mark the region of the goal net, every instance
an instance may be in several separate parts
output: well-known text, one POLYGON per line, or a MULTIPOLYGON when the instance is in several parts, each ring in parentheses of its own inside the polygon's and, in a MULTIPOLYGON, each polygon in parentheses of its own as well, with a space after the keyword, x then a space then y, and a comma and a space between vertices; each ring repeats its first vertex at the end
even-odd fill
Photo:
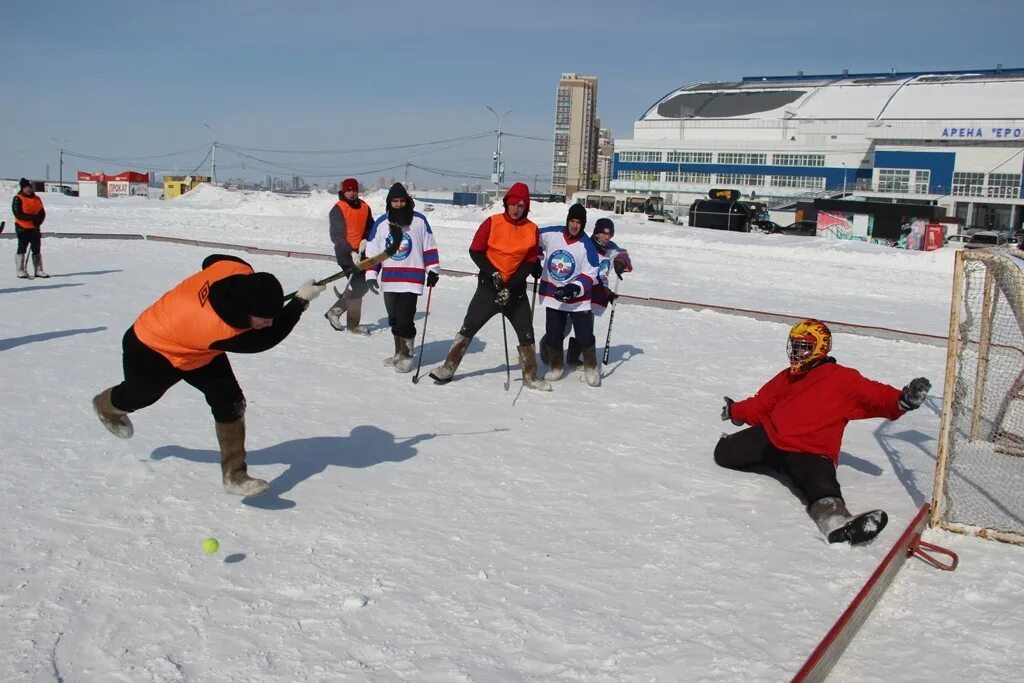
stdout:
POLYGON ((1010 251, 985 250, 964 250, 957 253, 952 296, 945 385, 932 509, 931 523, 950 530, 1024 544, 1024 259, 1010 251))

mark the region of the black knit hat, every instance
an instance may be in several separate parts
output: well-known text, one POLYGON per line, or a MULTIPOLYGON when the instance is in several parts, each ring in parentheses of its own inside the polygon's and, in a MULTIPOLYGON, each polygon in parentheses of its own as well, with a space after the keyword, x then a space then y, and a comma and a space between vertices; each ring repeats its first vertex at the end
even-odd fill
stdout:
POLYGON ((569 208, 567 216, 566 223, 567 225, 570 220, 576 219, 580 221, 582 227, 586 227, 587 215, 585 207, 580 204, 574 204, 569 208))
POLYGON ((612 219, 606 218, 601 218, 596 221, 592 230, 592 234, 596 235, 599 234, 607 234, 611 237, 614 237, 615 229, 612 219))
POLYGON ((27 187, 32 187, 32 183, 27 179, 23 177, 19 180, 19 189, 23 189, 27 187))
POLYGON ((249 316, 264 318, 274 318, 279 315, 283 307, 283 289, 277 278, 269 273, 260 272, 249 275, 233 275, 215 282, 210 286, 210 299, 215 311, 225 322, 234 327, 244 329, 249 327, 249 316))

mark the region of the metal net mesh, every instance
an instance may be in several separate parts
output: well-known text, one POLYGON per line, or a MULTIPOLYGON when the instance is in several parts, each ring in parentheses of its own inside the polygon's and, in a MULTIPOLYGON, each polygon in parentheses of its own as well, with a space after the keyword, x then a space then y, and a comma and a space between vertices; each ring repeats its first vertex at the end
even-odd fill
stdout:
POLYGON ((959 318, 955 339, 951 339, 951 353, 955 347, 955 373, 952 388, 952 403, 944 415, 946 437, 944 469, 941 457, 936 487, 940 525, 960 531, 975 532, 1015 542, 1024 542, 1024 261, 1010 254, 985 250, 963 252, 963 280, 954 292, 954 306, 959 298, 959 318))

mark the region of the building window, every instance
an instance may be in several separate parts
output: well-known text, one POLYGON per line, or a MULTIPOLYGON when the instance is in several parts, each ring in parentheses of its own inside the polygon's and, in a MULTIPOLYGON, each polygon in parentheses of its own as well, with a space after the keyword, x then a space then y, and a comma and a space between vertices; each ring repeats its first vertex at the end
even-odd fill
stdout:
POLYGON ((797 166, 824 167, 825 163, 825 156, 818 154, 777 153, 772 155, 772 164, 779 166, 797 166))
POLYGON ((956 172, 953 175, 953 183, 952 194, 955 196, 983 196, 983 192, 984 174, 980 173, 956 172))
POLYGON ((625 151, 620 153, 619 162, 662 162, 662 153, 657 151, 625 151))
POLYGON ((909 193, 910 187, 910 177, 911 171, 902 169, 878 169, 878 183, 877 192, 909 193))
POLYGON ((681 174, 676 171, 665 172, 665 182, 676 183, 685 183, 706 185, 710 185, 712 181, 712 174, 708 173, 690 172, 683 171, 681 174))
POLYGON ((914 181, 913 192, 919 194, 929 194, 930 178, 930 170, 914 170, 914 181))
POLYGON ((673 151, 666 154, 666 161, 670 163, 712 163, 712 152, 681 152, 673 151))
POLYGON ((727 152, 720 152, 718 155, 718 163, 723 164, 765 165, 767 161, 767 155, 763 153, 727 152))
POLYGON ((1022 177, 1021 174, 997 173, 988 174, 987 191, 986 196, 994 198, 1018 198, 1020 194, 1021 181, 1022 177))
POLYGON ((759 186, 764 186, 766 177, 763 175, 751 174, 720 173, 717 176, 717 183, 721 185, 759 186))
POLYGON ((655 182, 660 182, 661 178, 660 172, 644 171, 625 170, 617 173, 617 178, 619 180, 655 182))
POLYGON ((775 175, 771 177, 771 185, 775 187, 819 189, 824 189, 826 184, 826 179, 822 176, 775 175))

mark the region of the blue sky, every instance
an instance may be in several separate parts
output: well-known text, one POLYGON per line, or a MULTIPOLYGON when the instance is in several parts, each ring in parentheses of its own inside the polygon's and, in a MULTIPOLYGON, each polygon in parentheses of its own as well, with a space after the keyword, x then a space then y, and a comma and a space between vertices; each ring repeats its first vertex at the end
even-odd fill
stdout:
MULTIPOLYGON (((494 144, 493 136, 457 144, 353 153, 344 151, 452 139, 495 129, 495 118, 485 107, 506 112, 503 128, 509 133, 551 139, 555 92, 560 73, 574 71, 599 77, 598 113, 617 138, 632 137, 632 124, 652 102, 679 85, 704 80, 730 80, 749 75, 872 71, 1022 67, 1023 2, 980 0, 952 4, 921 0, 840 2, 732 2, 728 3, 565 1, 488 4, 465 2, 274 2, 268 1, 82 2, 41 0, 8 4, 4 9, 6 67, 0 75, 0 176, 43 178, 47 162, 56 179, 59 146, 94 159, 65 156, 65 178, 79 169, 115 172, 127 167, 189 172, 201 163, 214 136, 226 145, 267 150, 339 150, 329 154, 284 154, 250 151, 247 159, 222 148, 218 152, 218 178, 241 175, 243 161, 249 179, 261 179, 268 173, 337 179, 351 173, 412 164, 487 175, 494 144)), ((550 176, 551 142, 504 138, 506 170, 529 180, 550 176)), ((459 181, 412 169, 409 178, 421 185, 452 186, 459 181)), ((405 168, 358 175, 366 183, 382 175, 404 177, 405 168)))

